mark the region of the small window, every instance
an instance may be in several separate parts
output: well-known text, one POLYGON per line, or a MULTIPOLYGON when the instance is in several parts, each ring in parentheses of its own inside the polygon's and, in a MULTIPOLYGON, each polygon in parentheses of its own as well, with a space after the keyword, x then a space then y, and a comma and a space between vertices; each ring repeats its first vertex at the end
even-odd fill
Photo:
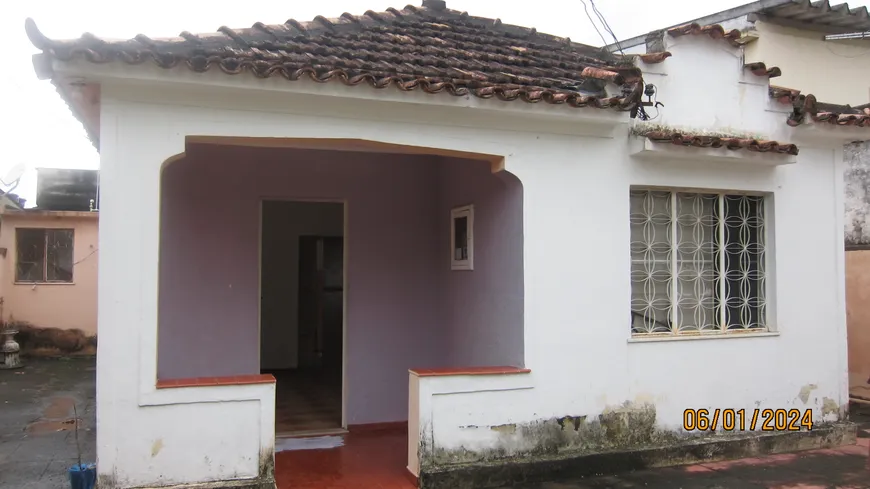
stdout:
POLYGON ((17 228, 16 233, 16 247, 17 251, 16 282, 44 282, 71 283, 73 279, 73 241, 74 231, 70 229, 47 229, 17 228))
POLYGON ((473 206, 469 205, 452 209, 451 214, 451 269, 456 270, 473 270, 473 206))
POLYGON ((767 327, 766 252, 765 198, 761 196, 711 192, 707 193, 648 190, 632 190, 630 194, 631 262, 631 330, 634 335, 664 334, 669 335, 765 331, 767 327))

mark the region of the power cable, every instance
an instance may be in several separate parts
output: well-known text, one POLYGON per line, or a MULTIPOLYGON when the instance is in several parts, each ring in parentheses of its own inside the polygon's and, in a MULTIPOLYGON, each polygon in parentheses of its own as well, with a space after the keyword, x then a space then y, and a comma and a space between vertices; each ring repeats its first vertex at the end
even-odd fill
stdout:
POLYGON ((623 56, 626 56, 620 44, 618 39, 604 17, 597 8, 593 0, 589 0, 594 12, 601 22, 605 29, 613 38, 618 49, 623 56))
POLYGON ((604 37, 601 33, 596 24, 589 13, 588 8, 587 10, 587 5, 584 0, 580 0, 580 1, 584 8, 584 11, 591 24, 598 34, 602 41, 604 46, 608 44, 604 37))

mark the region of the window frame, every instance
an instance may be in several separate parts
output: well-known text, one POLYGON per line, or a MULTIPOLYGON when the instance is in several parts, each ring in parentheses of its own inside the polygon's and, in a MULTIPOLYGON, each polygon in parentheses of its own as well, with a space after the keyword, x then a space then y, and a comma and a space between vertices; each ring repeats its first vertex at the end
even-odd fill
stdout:
POLYGON ((31 285, 37 284, 44 285, 71 285, 75 284, 75 228, 63 227, 48 227, 26 226, 15 227, 15 260, 13 269, 14 277, 14 284, 31 285), (70 280, 48 280, 48 241, 49 231, 67 231, 71 233, 71 238, 72 266, 70 271, 71 275, 70 280), (19 234, 19 230, 41 231, 43 236, 42 263, 42 280, 22 280, 19 276, 20 251, 19 234))
POLYGON ((474 208, 473 204, 451 208, 450 231, 450 248, 451 270, 473 270, 474 262, 474 234, 473 230, 474 226, 474 208), (466 235, 467 257, 465 260, 457 260, 455 256, 455 249, 456 238, 455 233, 456 219, 466 218, 466 235))
MULTIPOLYGON (((677 211, 674 205, 678 194, 713 194, 717 196, 716 204, 720 213, 726 196, 747 196, 762 198, 763 211, 761 216, 763 223, 761 238, 763 242, 763 282, 764 304, 763 326, 752 328, 728 328, 727 323, 722 323, 718 310, 719 326, 714 330, 705 330, 691 329, 675 331, 671 325, 669 331, 638 332, 634 331, 635 313, 630 300, 629 309, 631 313, 631 319, 628 326, 631 341, 707 338, 727 338, 737 336, 766 336, 779 334, 775 321, 774 276, 775 272, 774 255, 774 222, 773 218, 774 198, 773 192, 765 191, 741 190, 714 188, 679 187, 648 185, 632 185, 629 189, 629 228, 631 224, 631 195, 635 192, 666 192, 670 194, 671 217, 672 222, 677 211)), ((674 290, 677 282, 672 275, 668 293, 669 301, 668 309, 673 309, 674 290)), ((717 305, 722 299, 723 288, 721 283, 717 283, 717 305)), ((670 248, 671 255, 676 249, 677 243, 673 242, 673 237, 676 231, 672 230, 670 248)), ((722 240, 723 226, 721 222, 717 224, 717 236, 722 240)), ((629 277, 630 297, 634 292, 634 281, 629 277)), ((721 248, 717 247, 716 260, 721 264, 721 248)), ((669 325, 673 324, 673 319, 669 316, 669 325)), ((629 261, 631 264, 631 251, 629 251, 629 261)), ((672 273, 676 271, 672 264, 672 273)))

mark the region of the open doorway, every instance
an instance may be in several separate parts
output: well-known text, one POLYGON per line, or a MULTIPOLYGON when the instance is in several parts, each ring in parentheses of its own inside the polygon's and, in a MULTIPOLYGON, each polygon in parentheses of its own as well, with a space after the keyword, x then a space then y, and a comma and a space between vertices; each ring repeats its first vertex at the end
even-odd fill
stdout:
POLYGON ((260 364, 261 372, 273 374, 276 379, 276 431, 280 436, 335 432, 343 427, 342 403, 344 330, 344 204, 323 202, 272 201, 263 201, 261 245, 260 364))

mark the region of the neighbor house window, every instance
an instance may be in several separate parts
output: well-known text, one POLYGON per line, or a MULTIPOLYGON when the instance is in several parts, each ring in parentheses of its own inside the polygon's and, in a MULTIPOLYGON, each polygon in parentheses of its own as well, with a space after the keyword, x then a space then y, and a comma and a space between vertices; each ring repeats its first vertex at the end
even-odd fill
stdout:
POLYGON ((74 231, 70 229, 47 229, 17 228, 16 233, 16 245, 17 253, 16 282, 73 282, 73 241, 74 231))
POLYGON ((454 270, 473 270, 473 205, 463 206, 451 210, 451 268, 454 270))
POLYGON ((705 193, 650 190, 631 190, 630 196, 631 260, 631 329, 633 334, 699 334, 765 330, 766 326, 765 259, 766 254, 765 197, 725 193, 705 193))

